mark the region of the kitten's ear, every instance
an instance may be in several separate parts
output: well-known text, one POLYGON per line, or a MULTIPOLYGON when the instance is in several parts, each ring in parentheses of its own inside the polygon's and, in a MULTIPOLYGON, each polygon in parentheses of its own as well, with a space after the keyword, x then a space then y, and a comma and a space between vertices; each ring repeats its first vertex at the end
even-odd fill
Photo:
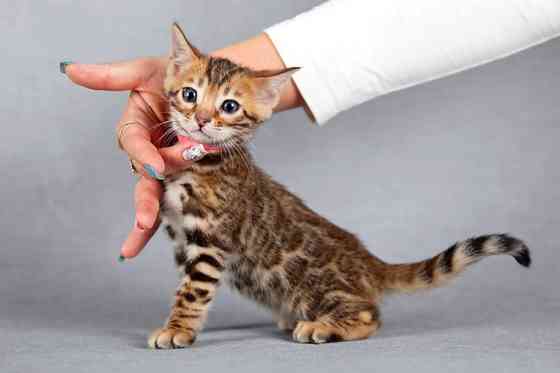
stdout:
POLYGON ((198 49, 191 45, 184 33, 180 27, 177 23, 173 23, 172 28, 172 42, 171 59, 174 63, 176 67, 181 67, 187 65, 191 63, 196 59, 200 58, 202 54, 198 50, 198 49))
POLYGON ((257 83, 258 89, 258 99, 262 102, 268 105, 275 106, 277 102, 281 88, 288 82, 292 75, 300 69, 300 67, 293 67, 284 69, 259 71, 254 73, 254 77, 257 83))

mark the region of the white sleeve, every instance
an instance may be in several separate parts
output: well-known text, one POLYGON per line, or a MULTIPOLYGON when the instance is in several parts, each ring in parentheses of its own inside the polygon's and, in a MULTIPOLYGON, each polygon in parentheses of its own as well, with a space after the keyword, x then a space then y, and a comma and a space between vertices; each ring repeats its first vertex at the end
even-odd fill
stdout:
POLYGON ((272 41, 286 65, 303 67, 294 76, 294 80, 317 123, 323 124, 338 113, 377 96, 435 79, 504 57, 560 35, 560 0, 330 0, 311 10, 269 28, 265 31, 272 41))

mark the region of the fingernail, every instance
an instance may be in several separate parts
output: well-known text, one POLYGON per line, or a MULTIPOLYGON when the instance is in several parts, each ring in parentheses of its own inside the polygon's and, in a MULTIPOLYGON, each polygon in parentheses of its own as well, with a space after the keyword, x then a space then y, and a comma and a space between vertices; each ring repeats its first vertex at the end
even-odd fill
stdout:
POLYGON ((118 262, 120 263, 124 262, 126 258, 122 255, 121 254, 118 258, 118 262))
POLYGON ((60 61, 59 68, 61 73, 66 74, 66 67, 74 63, 73 61, 62 61, 61 63, 60 61))
POLYGON ((156 169, 152 166, 148 164, 144 164, 143 169, 153 178, 159 180, 164 180, 164 177, 158 173, 156 169))
POLYGON ((146 229, 146 228, 141 225, 140 222, 137 222, 136 224, 137 228, 143 231, 146 229))
POLYGON ((203 158, 207 153, 207 152, 203 145, 199 144, 200 145, 195 145, 188 148, 183 151, 182 155, 183 159, 187 160, 188 161, 197 161, 203 158))

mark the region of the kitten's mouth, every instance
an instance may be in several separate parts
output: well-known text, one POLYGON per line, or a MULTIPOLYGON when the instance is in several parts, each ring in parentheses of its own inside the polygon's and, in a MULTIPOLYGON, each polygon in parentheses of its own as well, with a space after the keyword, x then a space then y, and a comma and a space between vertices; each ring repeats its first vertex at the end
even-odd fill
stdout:
POLYGON ((205 144, 211 144, 215 142, 211 136, 206 133, 201 129, 198 129, 194 130, 185 130, 186 135, 178 135, 181 136, 189 137, 191 138, 198 143, 205 144))
MULTIPOLYGON (((181 135, 177 135, 177 138, 180 143, 190 148, 195 146, 202 145, 207 152, 216 152, 220 150, 220 149, 219 145, 215 144, 207 143, 197 140, 190 136, 181 135)), ((204 136, 208 137, 207 135, 204 136)), ((201 131, 196 131, 199 132, 201 131)))

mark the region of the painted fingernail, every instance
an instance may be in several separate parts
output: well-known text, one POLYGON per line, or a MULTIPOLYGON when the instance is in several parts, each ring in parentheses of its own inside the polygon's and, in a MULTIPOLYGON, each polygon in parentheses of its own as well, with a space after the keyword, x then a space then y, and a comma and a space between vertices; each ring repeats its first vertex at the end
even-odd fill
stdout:
POLYGON ((143 169, 153 178, 159 180, 164 180, 164 177, 158 173, 156 169, 152 166, 148 164, 144 164, 143 169))
POLYGON ((118 262, 121 263, 123 263, 124 262, 126 258, 122 255, 121 254, 118 258, 118 262))
POLYGON ((61 63, 60 61, 59 68, 61 73, 66 74, 66 67, 74 63, 73 61, 62 61, 61 63))
POLYGON ((187 160, 188 161, 197 161, 201 159, 208 153, 202 144, 198 144, 190 147, 184 150, 182 154, 183 159, 187 160))

